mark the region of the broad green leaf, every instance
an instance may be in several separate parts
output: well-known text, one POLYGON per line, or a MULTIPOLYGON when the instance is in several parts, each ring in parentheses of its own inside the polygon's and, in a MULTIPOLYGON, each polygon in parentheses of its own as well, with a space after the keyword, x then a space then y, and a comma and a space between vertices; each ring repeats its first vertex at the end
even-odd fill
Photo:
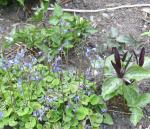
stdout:
POLYGON ((54 79, 51 84, 52 88, 54 86, 58 86, 60 82, 60 80, 58 79, 54 79))
POLYGON ((71 120, 74 116, 71 109, 66 109, 66 111, 64 115, 63 116, 63 120, 64 122, 68 122, 71 121, 71 120))
POLYGON ((105 63, 104 66, 104 72, 105 76, 110 75, 112 75, 114 72, 115 71, 111 63, 111 61, 114 61, 114 54, 112 55, 107 57, 105 61, 103 62, 105 63))
POLYGON ((128 86, 124 85, 123 87, 122 85, 123 95, 127 102, 128 106, 132 107, 137 106, 135 104, 139 96, 135 89, 131 86, 128 86))
POLYGON ((80 101, 83 105, 88 105, 88 104, 90 100, 90 98, 88 96, 84 95, 82 95, 80 101))
POLYGON ((10 116, 11 112, 12 114, 13 109, 11 108, 10 108, 6 111, 4 111, 4 118, 5 118, 9 116, 10 116))
POLYGON ((82 120, 86 118, 85 117, 89 114, 89 110, 87 108, 83 107, 79 107, 77 110, 76 115, 78 120, 82 120))
POLYGON ((56 25, 59 23, 59 19, 56 17, 51 17, 49 21, 50 24, 55 26, 56 25))
POLYGON ((150 57, 145 57, 143 66, 142 67, 148 70, 150 70, 150 57))
POLYGON ((94 127, 99 127, 103 120, 103 115, 100 114, 100 113, 96 113, 92 115, 91 114, 90 119, 91 125, 94 127))
POLYGON ((60 6, 57 4, 56 3, 54 10, 54 15, 58 17, 62 16, 63 15, 63 11, 61 7, 62 6, 60 6))
POLYGON ((9 126, 13 127, 17 125, 18 123, 18 122, 12 119, 12 120, 9 121, 9 126))
POLYGON ((20 4, 20 5, 24 6, 24 0, 17 0, 20 4))
POLYGON ((111 116, 109 115, 111 114, 105 113, 103 116, 103 123, 110 125, 113 125, 113 120, 111 116))
POLYGON ((120 79, 116 77, 112 77, 107 79, 106 79, 103 84, 102 87, 102 96, 104 100, 108 100, 112 97, 114 96, 109 97, 109 95, 115 92, 119 89, 119 87, 123 85, 123 81, 120 79))
POLYGON ((49 111, 46 116, 48 116, 46 117, 50 120, 49 121, 54 123, 58 121, 60 121, 58 120, 62 117, 60 117, 60 113, 58 111, 50 110, 49 111))
POLYGON ((0 129, 4 129, 5 124, 4 123, 3 121, 0 121, 0 129))
POLYGON ((136 42, 136 41, 133 37, 132 35, 121 35, 117 37, 116 40, 117 42, 131 44, 135 44, 136 42))
POLYGON ((34 117, 30 117, 29 122, 25 123, 25 127, 28 129, 34 128, 36 124, 36 118, 34 117))
POLYGON ((130 110, 132 113, 130 117, 130 121, 136 126, 138 122, 142 119, 143 115, 142 109, 140 108, 131 108, 130 110))
POLYGON ((135 65, 133 66, 131 66, 127 71, 125 75, 125 79, 126 78, 130 80, 131 79, 135 79, 137 81, 141 81, 141 80, 150 78, 150 71, 143 68, 139 66, 135 65))
POLYGON ((136 106, 139 107, 143 108, 144 107, 148 104, 150 103, 150 93, 147 93, 140 95, 136 101, 136 106))
POLYGON ((90 96, 90 103, 93 105, 102 104, 103 102, 102 97, 95 94, 94 94, 90 96))
POLYGON ((65 14, 62 16, 62 19, 69 21, 73 21, 74 19, 74 18, 71 14, 67 13, 63 13, 65 14))
POLYGON ((43 107, 42 106, 39 102, 32 102, 30 106, 35 110, 37 110, 43 107))
POLYGON ((29 113, 30 109, 29 111, 29 107, 25 107, 25 109, 19 109, 17 112, 18 116, 23 116, 29 113))

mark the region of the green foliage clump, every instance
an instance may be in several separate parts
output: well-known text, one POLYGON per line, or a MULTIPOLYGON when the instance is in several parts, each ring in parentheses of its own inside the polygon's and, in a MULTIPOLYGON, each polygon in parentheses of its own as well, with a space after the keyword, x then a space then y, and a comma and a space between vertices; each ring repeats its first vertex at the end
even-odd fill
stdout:
POLYGON ((75 47, 85 38, 90 34, 94 32, 95 32, 90 23, 90 22, 78 16, 74 16, 70 14, 66 13, 63 12, 60 6, 56 5, 55 8, 53 15, 54 16, 51 16, 49 21, 50 25, 49 27, 43 28, 45 27, 28 26, 22 29, 20 29, 14 34, 13 39, 13 43, 22 43, 26 45, 27 45, 28 48, 34 48, 49 54, 53 57, 55 57, 61 52, 66 53, 66 51, 75 47))
POLYGON ((113 124, 111 117, 108 113, 103 113, 102 110, 107 109, 101 95, 96 95, 96 86, 94 83, 84 79, 83 78, 64 71, 59 73, 54 72, 47 66, 41 64, 37 64, 37 60, 33 57, 32 62, 18 62, 18 60, 21 60, 22 54, 20 53, 15 59, 7 62, 5 59, 1 60, 0 69, 0 106, 0 128, 9 127, 16 129, 29 129, 33 128, 42 129, 57 129, 61 128, 66 129, 82 129, 88 126, 98 129, 101 123, 113 124))
POLYGON ((102 96, 105 101, 107 101, 116 96, 121 95, 125 100, 129 109, 131 112, 132 113, 130 118, 131 122, 135 125, 142 119, 143 115, 143 113, 142 108, 143 108, 148 104, 150 103, 150 93, 141 93, 138 87, 138 82, 143 80, 145 79, 149 79, 150 77, 150 69, 149 65, 150 59, 149 57, 144 57, 145 53, 145 49, 143 47, 142 49, 139 58, 135 52, 134 53, 136 62, 133 62, 132 59, 133 53, 128 54, 127 52, 123 54, 122 58, 120 53, 119 55, 118 49, 117 51, 116 47, 114 51, 116 53, 107 58, 105 62, 105 67, 104 69, 105 73, 105 77, 106 77, 102 87, 102 96), (116 73, 115 75, 113 74, 116 73), (144 60, 145 58, 145 62, 144 60))

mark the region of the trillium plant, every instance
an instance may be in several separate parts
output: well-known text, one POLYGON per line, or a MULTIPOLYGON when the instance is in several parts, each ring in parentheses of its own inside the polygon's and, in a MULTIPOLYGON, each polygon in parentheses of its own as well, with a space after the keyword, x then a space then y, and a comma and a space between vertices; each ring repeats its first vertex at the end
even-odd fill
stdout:
POLYGON ((131 115, 130 119, 133 124, 135 125, 140 121, 143 116, 142 108, 146 106, 149 102, 150 104, 150 93, 140 93, 138 86, 139 83, 138 82, 142 81, 142 80, 150 78, 150 70, 148 69, 146 61, 144 63, 145 55, 145 48, 142 48, 140 54, 139 53, 139 57, 134 50, 130 55, 128 51, 123 54, 120 54, 117 48, 113 48, 114 56, 114 58, 112 58, 112 56, 107 59, 109 60, 106 59, 105 69, 105 73, 109 74, 109 76, 105 76, 105 80, 102 87, 102 95, 104 99, 106 101, 114 97, 114 96, 121 95, 125 99, 130 111, 131 111, 131 115), (109 70, 113 68, 115 70, 109 70), (135 56, 135 59, 132 58, 135 56), (112 65, 112 67, 109 66, 112 65))

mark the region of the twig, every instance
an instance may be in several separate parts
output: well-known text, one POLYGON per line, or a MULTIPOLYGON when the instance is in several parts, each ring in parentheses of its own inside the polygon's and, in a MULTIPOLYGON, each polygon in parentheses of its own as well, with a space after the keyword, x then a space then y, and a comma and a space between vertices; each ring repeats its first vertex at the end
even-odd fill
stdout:
MULTIPOLYGON (((135 4, 133 5, 123 5, 115 7, 107 8, 93 10, 89 10, 75 9, 64 9, 62 10, 66 12, 70 12, 85 13, 94 13, 108 11, 116 10, 121 9, 128 8, 132 8, 139 7, 137 8, 142 7, 150 7, 150 4, 135 4)), ((48 8, 49 12, 50 11, 54 10, 54 8, 48 8)), ((32 8, 32 10, 38 10, 38 8, 32 8)))

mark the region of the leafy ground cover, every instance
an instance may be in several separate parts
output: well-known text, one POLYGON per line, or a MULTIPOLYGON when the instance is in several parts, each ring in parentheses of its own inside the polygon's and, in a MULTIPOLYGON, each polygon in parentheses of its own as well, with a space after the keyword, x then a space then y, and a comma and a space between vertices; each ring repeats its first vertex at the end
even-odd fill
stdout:
MULTIPOLYGON (((131 123, 135 126, 139 123, 143 116, 143 108, 150 103, 150 93, 142 93, 138 86, 140 81, 150 78, 150 71, 149 66, 150 58, 145 55, 145 50, 144 46, 138 53, 135 48, 130 50, 126 49, 128 45, 127 44, 133 41, 135 43, 140 42, 135 40, 132 36, 125 36, 119 35, 118 31, 112 27, 111 34, 108 39, 112 44, 107 45, 108 52, 103 53, 103 57, 97 57, 94 61, 90 59, 92 52, 97 50, 88 48, 85 42, 89 36, 89 34, 96 32, 92 27, 90 22, 80 17, 64 13, 62 11, 60 6, 56 5, 53 15, 50 18, 48 26, 29 25, 14 31, 6 41, 3 48, 4 51, 6 46, 12 47, 15 44, 21 46, 13 58, 6 58, 5 54, 1 56, 0 71, 0 80, 1 84, 0 95, 0 102, 1 106, 0 111, 0 124, 1 128, 35 128, 40 129, 44 128, 51 129, 58 129, 62 128, 67 129, 82 129, 87 128, 96 129, 103 128, 104 124, 113 125, 113 120, 108 111, 107 103, 114 97, 121 96, 124 101, 123 104, 127 108, 126 112, 131 114, 130 119, 131 123), (101 85, 96 84, 96 82, 87 79, 84 72, 80 69, 71 72, 64 68, 63 65, 67 65, 69 53, 82 47, 81 53, 76 53, 76 55, 87 56, 92 66, 97 69, 102 69, 101 77, 101 85)), ((142 35, 149 35, 148 31, 142 35)), ((80 59, 82 65, 84 65, 82 59, 80 59)))

